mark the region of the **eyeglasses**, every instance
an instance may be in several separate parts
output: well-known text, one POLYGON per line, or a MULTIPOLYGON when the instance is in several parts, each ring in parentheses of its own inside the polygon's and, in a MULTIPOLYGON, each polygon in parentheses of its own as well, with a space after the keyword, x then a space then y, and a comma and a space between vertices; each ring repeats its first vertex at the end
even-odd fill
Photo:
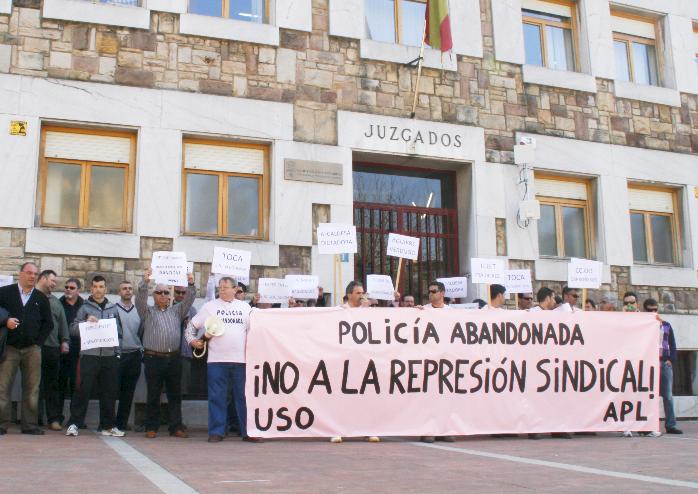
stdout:
POLYGON ((185 295, 186 293, 186 291, 176 290, 173 292, 178 295, 185 295))
POLYGON ((656 307, 647 307, 646 310, 648 312, 658 312, 658 308, 656 307))
POLYGON ((77 290, 77 287, 75 286, 65 286, 64 289, 67 290, 77 290))
POLYGON ((435 294, 440 292, 440 290, 436 289, 431 289, 433 290, 428 290, 428 293, 431 294, 435 294))
POLYGON ((570 294, 570 295, 572 298, 576 299, 580 296, 577 294, 570 294))
POLYGON ((157 295, 169 295, 170 293, 170 291, 168 290, 164 290, 160 291, 154 291, 153 293, 157 295))

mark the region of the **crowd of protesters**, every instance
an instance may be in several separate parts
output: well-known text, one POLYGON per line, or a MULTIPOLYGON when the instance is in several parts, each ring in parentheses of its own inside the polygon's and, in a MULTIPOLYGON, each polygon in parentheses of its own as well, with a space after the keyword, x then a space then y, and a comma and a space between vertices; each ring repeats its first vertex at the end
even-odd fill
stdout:
MULTIPOLYGON (((257 443, 263 440, 248 435, 246 428, 245 373, 245 348, 251 310, 281 307, 277 304, 260 303, 259 293, 248 300, 247 286, 224 275, 216 284, 212 276, 207 284, 206 303, 197 311, 193 305, 196 297, 193 276, 189 274, 187 286, 155 285, 152 292, 153 305, 148 304, 151 270, 146 269, 136 291, 130 281, 119 283, 119 300, 113 304, 107 297, 107 280, 101 275, 93 276, 88 285, 89 296, 85 299, 80 296, 81 280, 67 278, 61 299, 54 296, 58 276, 51 270, 40 271, 34 263, 28 262, 21 266, 16 283, 0 287, 0 335, 6 334, 5 346, 0 337, 0 435, 6 434, 12 422, 12 390, 17 371, 21 370, 21 406, 20 429, 23 434, 44 435, 43 424, 51 431, 61 431, 66 427, 66 436, 77 436, 84 427, 89 400, 95 391, 99 391, 99 430, 102 435, 122 437, 128 429, 135 389, 143 368, 147 389, 144 429, 146 437, 153 439, 159 435, 161 395, 164 389, 167 399, 168 435, 179 438, 189 437, 182 419, 182 392, 190 386, 192 358, 207 354, 208 416, 209 442, 221 442, 228 434, 239 434, 245 442, 257 443), (119 346, 81 349, 80 325, 104 319, 115 319, 119 346), (63 414, 65 398, 70 398, 70 413, 67 419, 63 414), (226 332, 216 333, 216 324, 223 324, 226 332)), ((367 307, 414 307, 425 310, 452 309, 444 284, 438 281, 430 282, 422 305, 414 294, 395 294, 395 301, 383 302, 368 298, 361 281, 351 281, 346 288, 342 307, 349 309, 367 307)), ((660 393, 663 399, 666 433, 682 434, 677 427, 672 395, 673 369, 677 354, 672 326, 657 315, 660 334, 660 393)), ((575 312, 581 310, 579 290, 565 286, 559 295, 547 286, 537 292, 517 294, 515 302, 517 310, 575 312)), ((583 310, 640 312, 639 300, 635 292, 626 292, 619 308, 609 297, 596 302, 589 298, 583 301, 583 310)), ((488 301, 473 300, 481 310, 501 310, 506 307, 506 290, 503 285, 489 285, 488 301)), ((320 287, 318 298, 306 301, 290 299, 287 307, 326 307, 326 297, 320 287)), ((649 297, 641 304, 645 312, 658 313, 659 303, 649 297)), ((423 442, 454 441, 452 436, 421 436, 423 442)), ((554 437, 571 438, 571 433, 558 433, 554 437)), ((341 443, 343 438, 336 436, 330 442, 341 443)), ((539 439, 540 434, 529 434, 530 439, 539 439)), ((380 438, 372 436, 367 441, 379 442, 380 438)), ((654 437, 661 434, 656 431, 646 434, 654 437)))

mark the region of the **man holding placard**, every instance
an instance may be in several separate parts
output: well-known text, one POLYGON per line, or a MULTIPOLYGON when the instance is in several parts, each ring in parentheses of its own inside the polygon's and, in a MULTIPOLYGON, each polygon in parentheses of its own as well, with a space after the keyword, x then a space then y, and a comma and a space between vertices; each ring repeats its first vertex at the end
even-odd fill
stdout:
POLYGON ((102 435, 120 437, 126 434, 115 426, 115 406, 119 376, 119 341, 123 335, 117 307, 106 299, 106 279, 100 275, 95 275, 91 282, 91 295, 82 305, 70 327, 71 335, 80 336, 81 346, 79 369, 79 380, 71 401, 71 415, 68 421, 66 436, 78 436, 78 429, 84 422, 90 396, 94 388, 100 389, 100 425, 102 429, 102 435))
POLYGON ((180 350, 182 331, 182 322, 188 315, 195 298, 196 291, 192 272, 186 275, 188 283, 185 299, 176 305, 170 305, 170 291, 168 286, 158 282, 153 292, 154 306, 148 305, 148 286, 152 271, 147 269, 139 286, 135 304, 143 325, 144 368, 147 386, 146 425, 146 438, 156 438, 160 423, 160 401, 163 385, 167 393, 169 422, 169 432, 171 436, 186 438, 187 434, 183 429, 181 406, 181 387, 182 365, 180 357, 180 350))

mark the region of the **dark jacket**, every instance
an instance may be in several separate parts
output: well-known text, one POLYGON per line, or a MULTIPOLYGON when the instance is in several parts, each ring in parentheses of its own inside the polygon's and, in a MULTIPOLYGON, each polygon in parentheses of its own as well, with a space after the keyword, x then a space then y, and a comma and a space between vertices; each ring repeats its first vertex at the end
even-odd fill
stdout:
MULTIPOLYGON (((118 337, 121 342, 122 336, 122 328, 117 306, 106 299, 104 300, 103 307, 98 304, 90 297, 82 305, 70 327, 70 335, 79 337, 80 333, 79 324, 86 321, 90 315, 100 319, 116 318, 118 337)), ((113 356, 119 354, 119 347, 102 347, 79 351, 81 355, 104 356, 113 356)))
POLYGON ((0 306, 9 311, 9 317, 19 319, 20 323, 19 327, 8 332, 7 344, 19 348, 23 348, 35 345, 41 346, 53 328, 53 321, 49 302, 47 297, 38 290, 34 289, 26 305, 22 305, 18 284, 14 283, 0 288, 0 306))
POLYGON ((65 296, 61 296, 59 299, 63 307, 65 313, 66 319, 68 326, 72 324, 76 316, 78 311, 84 302, 84 300, 82 297, 78 296, 75 304, 72 305, 66 302, 65 296))

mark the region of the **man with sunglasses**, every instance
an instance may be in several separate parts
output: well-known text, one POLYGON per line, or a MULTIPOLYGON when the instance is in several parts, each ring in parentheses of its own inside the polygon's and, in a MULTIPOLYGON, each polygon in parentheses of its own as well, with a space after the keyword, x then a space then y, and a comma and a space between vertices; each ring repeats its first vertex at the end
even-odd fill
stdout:
POLYGON ((579 294, 576 288, 565 286, 562 291, 562 296, 563 300, 561 305, 553 310, 559 311, 566 312, 575 312, 579 310, 577 306, 579 294))
MULTIPOLYGON (((70 335, 69 348, 69 353, 61 355, 61 359, 59 375, 60 402, 64 403, 66 396, 71 398, 74 392, 77 380, 77 372, 80 349, 80 340, 79 336, 70 335)), ((65 282, 64 289, 64 295, 59 300, 62 304, 68 326, 69 328, 85 300, 79 294, 82 284, 77 278, 70 278, 65 282)))
POLYGON ((639 312, 638 302, 638 298, 635 292, 629 291, 624 294, 623 299, 623 303, 622 312, 639 312))
MULTIPOLYGON (((676 360, 677 354, 676 344, 673 331, 671 324, 663 320, 657 314, 657 318, 660 322, 661 346, 659 352, 661 366, 660 377, 660 394, 663 400, 665 416, 665 421, 666 433, 671 434, 683 434, 682 430, 676 428, 676 418, 674 409, 672 389, 673 385, 673 364, 676 360)), ((655 299, 649 298, 644 301, 643 306, 645 311, 658 314, 658 303, 655 299)))
POLYGON ((517 306, 518 310, 528 310, 532 308, 533 304, 533 293, 519 293, 517 296, 517 306))
POLYGON ((170 305, 170 288, 163 284, 157 284, 153 292, 154 305, 148 305, 148 285, 153 270, 149 268, 144 271, 143 279, 139 285, 135 304, 143 325, 144 364, 147 389, 146 419, 145 423, 146 438, 156 438, 160 423, 160 399, 164 384, 168 401, 169 431, 171 436, 182 438, 188 437, 182 423, 181 400, 181 382, 182 368, 180 354, 182 323, 187 316, 196 296, 193 274, 188 274, 188 285, 185 298, 180 304, 170 305))

